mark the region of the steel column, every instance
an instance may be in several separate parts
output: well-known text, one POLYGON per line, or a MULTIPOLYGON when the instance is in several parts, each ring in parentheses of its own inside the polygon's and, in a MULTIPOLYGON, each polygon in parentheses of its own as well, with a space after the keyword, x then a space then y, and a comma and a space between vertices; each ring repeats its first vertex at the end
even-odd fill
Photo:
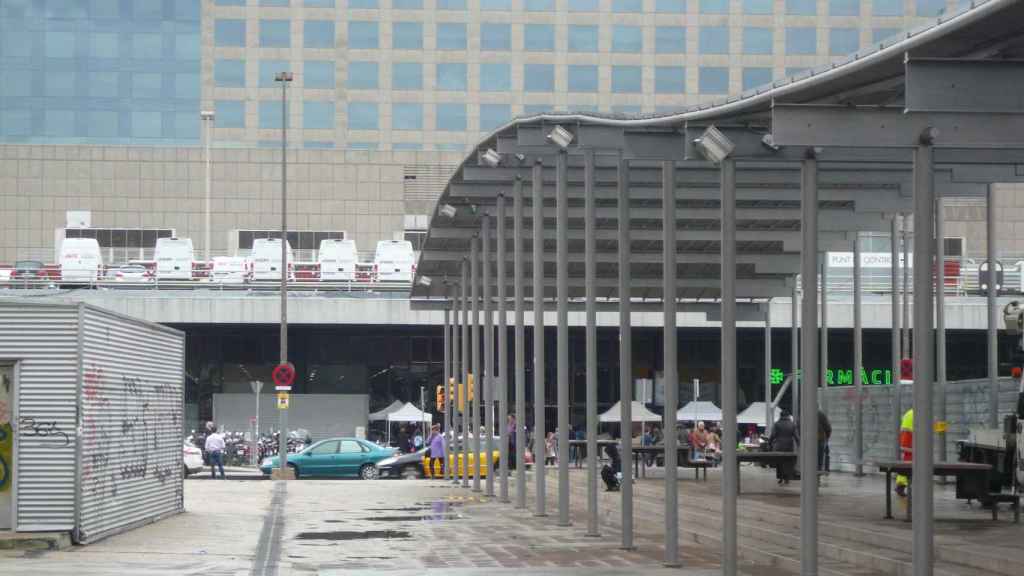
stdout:
POLYGON ((545 413, 546 405, 545 383, 544 316, 544 266, 543 255, 544 251, 543 188, 543 163, 539 160, 533 165, 532 180, 532 214, 533 234, 532 241, 533 261, 533 286, 534 358, 533 366, 534 376, 534 436, 533 444, 535 483, 535 516, 546 516, 546 469, 544 457, 544 451, 546 432, 545 413))
MULTIPOLYGON (((473 479, 472 492, 481 492, 480 477, 480 454, 481 450, 480 435, 480 407, 481 389, 486 378, 482 378, 480 340, 481 332, 480 317, 480 237, 475 237, 471 242, 471 260, 470 264, 471 274, 471 344, 472 378, 473 379, 470 423, 472 439, 472 460, 476 463, 473 467, 473 479)), ((465 464, 469 466, 469 459, 465 464)))
POLYGON ((723 529, 722 572, 724 576, 735 576, 738 570, 737 551, 738 540, 737 535, 738 526, 737 509, 738 477, 736 427, 737 407, 736 308, 736 186, 735 160, 728 158, 721 162, 721 388, 722 414, 722 501, 723 529))
POLYGON ((526 509, 526 465, 525 460, 526 436, 525 428, 526 420, 526 408, 524 320, 524 272, 523 254, 525 250, 523 225, 524 215, 524 204, 522 178, 517 175, 513 186, 514 200, 513 212, 514 222, 513 234, 514 246, 514 303, 515 315, 514 322, 515 358, 515 415, 516 477, 516 499, 515 508, 526 509))
POLYGON ((904 225, 901 230, 903 246, 903 278, 901 287, 903 296, 902 305, 902 342, 903 358, 911 358, 911 337, 910 300, 913 287, 910 279, 911 267, 910 263, 911 259, 910 253, 911 247, 908 226, 904 225))
POLYGON ((899 264, 900 260, 900 237, 901 215, 894 212, 891 223, 891 321, 892 325, 891 338, 891 350, 893 397, 893 420, 892 424, 893 436, 893 459, 897 461, 901 459, 901 452, 899 442, 899 436, 902 417, 900 391, 901 369, 901 322, 900 309, 901 305, 899 264))
MULTIPOLYGON (((945 303, 945 272, 944 268, 945 258, 944 233, 945 223, 943 198, 936 193, 935 233, 936 243, 936 288, 935 292, 936 350, 936 372, 937 390, 939 396, 937 421, 947 422, 947 411, 946 400, 947 396, 946 365, 945 303)), ((937 452, 939 462, 947 462, 946 432, 938 432, 937 452)))
POLYGON ((665 565, 672 567, 680 565, 678 545, 678 506, 676 413, 678 409, 678 374, 676 313, 677 309, 676 294, 677 263, 675 180, 675 162, 662 162, 663 252, 663 302, 664 308, 663 343, 663 356, 664 409, 663 413, 665 484, 664 511, 665 521, 665 565))
POLYGON ((998 317, 996 279, 997 281, 996 212, 996 207, 994 186, 990 184, 986 196, 986 236, 989 279, 987 293, 988 324, 987 329, 987 373, 989 381, 988 418, 989 428, 999 429, 998 408, 999 389, 998 374, 998 317))
POLYGON ((452 340, 452 356, 451 383, 455 385, 449 387, 452 424, 452 432, 450 440, 451 447, 447 453, 452 455, 451 460, 455 465, 449 465, 446 459, 446 469, 453 484, 458 484, 457 464, 459 449, 459 430, 461 418, 457 405, 458 395, 458 384, 461 380, 460 363, 460 315, 461 303, 457 286, 452 286, 453 313, 452 340))
POLYGON ((568 216, 567 153, 561 149, 556 158, 556 219, 557 241, 556 247, 557 269, 557 334, 556 339, 557 361, 557 385, 558 503, 558 526, 569 526, 569 449, 569 373, 568 342, 569 338, 568 317, 568 216))
POLYGON ((507 425, 508 405, 508 341, 506 279, 506 218, 504 193, 497 196, 497 255, 498 341, 498 366, 496 372, 498 387, 498 421, 496 426, 499 440, 499 471, 500 477, 499 500, 505 503, 509 502, 508 472, 509 444, 509 437, 507 425))
MULTIPOLYGON (((493 452, 494 420, 493 404, 494 398, 494 340, 491 289, 492 283, 490 255, 491 231, 490 216, 486 214, 483 218, 482 256, 483 289, 484 339, 484 360, 483 364, 484 372, 481 381, 484 410, 484 425, 486 429, 484 440, 486 459, 488 466, 488 472, 485 485, 485 496, 494 497, 494 481, 495 473, 491 461, 493 452)), ((478 461, 478 468, 483 464, 478 461)))
POLYGON ((770 299, 765 305, 764 349, 764 395, 766 423, 765 431, 766 435, 770 433, 775 419, 775 410, 772 405, 771 373, 772 345, 771 303, 770 299))
POLYGON ((827 253, 823 252, 820 277, 820 316, 821 320, 820 337, 820 364, 819 368, 821 395, 819 399, 821 409, 828 413, 828 396, 827 392, 828 384, 827 378, 828 362, 828 262, 827 253))
POLYGON ((462 437, 460 441, 463 455, 462 476, 462 488, 469 488, 469 476, 468 467, 470 449, 469 434, 469 412, 471 411, 468 399, 469 387, 470 359, 469 296, 469 262, 466 258, 462 260, 462 298, 463 302, 462 309, 462 350, 460 358, 462 370, 461 401, 462 413, 461 417, 462 423, 462 437))
MULTIPOLYGON (((444 311, 444 326, 443 341, 444 345, 443 368, 443 379, 442 383, 444 403, 443 416, 444 423, 443 434, 447 434, 450 430, 451 423, 449 415, 450 403, 447 398, 448 390, 448 384, 451 373, 451 339, 450 330, 451 326, 450 317, 450 310, 446 301, 444 311)), ((447 460, 447 450, 446 448, 445 463, 447 460)), ((450 467, 445 466, 445 471, 450 467)), ((431 473, 433 472, 431 467, 431 473)))
POLYGON ((855 471, 858 476, 863 475, 863 392, 862 371, 863 367, 862 322, 862 294, 861 245, 859 232, 855 232, 853 247, 854 265, 853 269, 854 309, 854 330, 853 334, 854 356, 854 385, 856 397, 854 408, 855 414, 855 471))
POLYGON ((597 441, 598 426, 597 399, 598 390, 597 375, 596 293, 594 283, 596 270, 595 253, 596 249, 595 230, 596 225, 594 187, 594 170, 595 164, 594 151, 589 149, 584 151, 585 223, 585 254, 586 360, 586 411, 588 520, 586 536, 599 536, 598 519, 598 490, 597 465, 599 457, 597 441))
POLYGON ((935 199, 933 165, 933 150, 926 134, 921 144, 915 149, 913 175, 914 189, 914 281, 914 364, 913 407, 914 411, 912 492, 913 496, 913 576, 930 576, 933 572, 933 456, 933 386, 934 378, 933 287, 932 266, 934 254, 934 223, 935 199))
POLYGON ((620 452, 623 465, 621 487, 621 528, 622 548, 633 549, 633 509, 632 474, 628 468, 632 461, 632 416, 631 412, 632 392, 631 302, 630 236, 629 175, 629 161, 620 157, 618 165, 618 246, 619 260, 618 264, 620 328, 620 348, 619 352, 620 368, 620 452))
POLYGON ((800 375, 800 366, 799 362, 800 358, 800 334, 799 330, 800 316, 800 291, 799 284, 794 276, 791 299, 791 338, 790 342, 791 364, 791 368, 793 375, 791 387, 791 412, 794 419, 798 419, 800 412, 799 395, 802 382, 800 375))
POLYGON ((799 460, 801 475, 800 499, 801 553, 801 574, 805 576, 816 576, 818 572, 817 477, 818 383, 819 373, 817 365, 819 358, 817 331, 818 327, 817 285, 818 227, 817 160, 810 158, 803 161, 801 190, 802 194, 801 207, 802 211, 801 232, 803 240, 802 250, 803 312, 801 326, 802 332, 802 385, 799 422, 801 439, 799 460))

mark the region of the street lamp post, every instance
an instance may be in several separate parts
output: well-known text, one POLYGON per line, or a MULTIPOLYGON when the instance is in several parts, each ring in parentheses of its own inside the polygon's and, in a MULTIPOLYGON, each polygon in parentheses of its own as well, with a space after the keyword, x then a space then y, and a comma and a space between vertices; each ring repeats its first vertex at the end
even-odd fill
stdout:
MULTIPOLYGON (((281 160, 282 164, 281 187, 282 191, 281 202, 281 280, 280 291, 281 295, 280 310, 280 363, 285 365, 288 361, 287 304, 288 275, 289 270, 287 232, 287 127, 288 123, 287 112, 287 84, 293 80, 293 74, 289 72, 280 72, 275 77, 275 81, 281 83, 282 91, 282 135, 281 160)), ((287 421, 288 409, 283 407, 280 411, 280 438, 279 442, 280 478, 287 479, 291 476, 287 467, 288 445, 287 441, 288 437, 287 421)))
POLYGON ((200 115, 204 124, 205 138, 204 150, 205 154, 205 211, 204 234, 204 248, 205 260, 208 266, 211 261, 211 150, 211 129, 214 122, 215 112, 208 110, 203 110, 200 115))

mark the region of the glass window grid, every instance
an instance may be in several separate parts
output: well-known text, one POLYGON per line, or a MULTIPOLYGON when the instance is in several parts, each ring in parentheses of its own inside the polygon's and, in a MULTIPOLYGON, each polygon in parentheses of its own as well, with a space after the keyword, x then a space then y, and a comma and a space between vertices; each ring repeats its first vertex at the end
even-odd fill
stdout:
POLYGON ((215 46, 224 47, 245 47, 246 31, 245 33, 246 23, 244 20, 236 19, 216 19, 214 27, 215 46))
POLYGON ((466 105, 463 103, 437 103, 435 110, 435 116, 436 130, 448 132, 464 132, 467 128, 466 105))
POLYGON ((378 9, 379 7, 378 0, 348 0, 348 9, 378 9))
POLYGON ((336 86, 335 61, 320 61, 308 60, 303 63, 303 84, 305 88, 314 89, 334 89, 336 86))
POLYGON ((391 0, 392 9, 399 10, 423 10, 423 0, 391 0))
POLYGON ((419 103, 392 103, 392 129, 403 131, 416 131, 423 130, 423 106, 419 103))
POLYGON ((681 94, 686 92, 685 87, 685 68, 673 66, 657 66, 655 69, 655 92, 665 94, 681 94))
POLYGON ((859 16, 861 0, 829 0, 829 16, 859 16))
POLYGON ((568 8, 569 12, 599 12, 600 4, 599 0, 568 0, 568 8))
POLYGON ((550 24, 525 24, 523 27, 524 49, 527 51, 542 51, 547 52, 554 51, 555 43, 555 33, 554 26, 550 24))
POLYGON ((773 53, 774 47, 773 29, 768 27, 745 27, 742 31, 742 49, 744 54, 753 55, 768 55, 773 53))
POLYGON ((727 94, 729 90, 729 69, 725 67, 700 67, 699 72, 698 85, 699 93, 704 94, 727 94))
POLYGON ((817 11, 817 0, 786 0, 785 4, 787 15, 816 15, 817 11))
POLYGON ((686 27, 677 26, 670 27, 655 27, 655 53, 686 53, 686 27))
POLYGON ((261 19, 259 22, 259 41, 261 47, 289 47, 291 42, 290 20, 272 19, 261 19))
POLYGON ((422 64, 418 62, 396 62, 392 64, 392 90, 421 90, 423 86, 422 64))
POLYGON ((510 24, 502 23, 493 23, 485 22, 480 24, 480 39, 481 51, 507 51, 511 50, 511 28, 510 24))
POLYGON ((640 26, 617 25, 613 25, 612 30, 612 52, 623 53, 640 53, 643 49, 643 30, 640 26))
POLYGON ((872 0, 872 14, 875 16, 902 16, 904 13, 904 4, 903 0, 872 0))
MULTIPOLYGON (((216 59, 214 69, 214 81, 216 86, 221 87, 245 87, 245 61, 233 59, 216 59)), ((119 74, 116 72, 111 72, 108 74, 119 74)), ((116 92, 113 96, 116 96, 116 92)))
POLYGON ((281 129, 282 111, 282 105, 280 101, 260 101, 258 104, 258 127, 261 129, 281 129))
POLYGON ((467 91, 467 81, 468 75, 466 63, 438 63, 436 66, 435 85, 437 90, 442 91, 467 91))
POLYGON ((466 25, 463 23, 437 23, 437 50, 465 50, 467 43, 466 25))
POLYGON ((555 8, 555 0, 523 0, 523 9, 528 12, 554 12, 555 8))
POLYGON ((379 130, 378 107, 375 102, 349 101, 347 108, 347 124, 349 130, 379 130))
POLYGON ((467 10, 467 0, 437 0, 436 5, 438 10, 467 10))
POLYGON ((639 93, 642 89, 642 67, 629 65, 612 65, 612 75, 611 88, 613 93, 639 93))
POLYGON ((373 90, 379 88, 379 65, 377 62, 365 61, 353 61, 348 64, 348 74, 346 86, 349 89, 358 89, 373 90))
POLYGON ((787 55, 813 55, 817 53, 817 40, 816 29, 812 27, 787 27, 785 30, 785 50, 787 55))
POLYGON ((422 22, 397 21, 392 23, 392 49, 421 50, 423 47, 423 26, 422 22))
POLYGON ((332 101, 318 101, 306 100, 303 104, 303 128, 310 130, 330 130, 334 128, 335 124, 335 103, 332 101))
POLYGON ((509 63, 480 63, 480 92, 502 92, 511 90, 511 67, 509 63))
POLYGON ((946 9, 946 0, 915 0, 915 12, 918 17, 933 17, 944 13, 946 9))
POLYGON ((504 11, 511 10, 512 6, 511 0, 480 0, 480 11, 504 11))
POLYGON ((701 14, 727 14, 729 9, 729 0, 699 0, 699 10, 701 14))
POLYGON ((655 4, 654 9, 655 13, 670 13, 681 14, 686 13, 686 0, 655 0, 655 4))
POLYGON ((259 63, 259 68, 258 87, 273 87, 278 86, 275 78, 278 73, 286 71, 290 71, 290 63, 286 60, 261 60, 259 63))
POLYGON ((774 0, 743 0, 742 5, 742 10, 743 14, 752 15, 769 15, 773 13, 774 4, 774 0))
POLYGON ((841 56, 851 54, 859 50, 860 34, 860 30, 856 28, 832 28, 829 33, 830 55, 835 56, 841 56))
POLYGON ((746 91, 755 88, 771 83, 773 79, 773 72, 771 68, 763 67, 744 67, 742 70, 742 90, 746 91))
POLYGON ((508 104, 480 104, 480 114, 479 127, 481 131, 491 132, 507 122, 511 119, 511 106, 508 104))
POLYGON ((349 21, 348 26, 348 47, 351 49, 375 49, 379 47, 379 34, 378 23, 374 21, 349 21))
POLYGON ((569 92, 586 93, 597 93, 599 89, 599 73, 597 65, 569 65, 567 72, 567 83, 569 92))
POLYGON ((877 44, 887 40, 893 39, 901 35, 903 31, 898 28, 876 28, 872 30, 872 41, 877 44))
POLYGON ((318 49, 329 49, 335 47, 335 25, 334 21, 328 20, 304 20, 304 38, 303 43, 305 48, 318 49))
POLYGON ((612 0, 612 13, 639 13, 643 11, 643 0, 612 0))
POLYGON ((569 25, 567 31, 568 52, 599 52, 599 26, 595 25, 569 25))
POLYGON ((551 64, 524 64, 524 91, 529 92, 554 92, 554 66, 551 64))
POLYGON ((724 26, 704 26, 699 29, 698 46, 699 53, 704 54, 729 54, 729 29, 724 26))

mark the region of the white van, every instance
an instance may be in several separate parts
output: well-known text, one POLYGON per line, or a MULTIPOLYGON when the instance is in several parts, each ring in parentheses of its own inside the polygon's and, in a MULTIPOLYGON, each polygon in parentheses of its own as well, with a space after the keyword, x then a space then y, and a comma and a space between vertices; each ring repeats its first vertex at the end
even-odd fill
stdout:
POLYGON ((156 263, 156 277, 158 281, 177 280, 193 280, 194 247, 190 238, 157 238, 154 255, 156 263))
POLYGON ((355 281, 355 273, 358 257, 356 244, 354 240, 325 239, 321 241, 318 254, 320 281, 355 281))
POLYGON ((242 257, 214 257, 212 264, 212 269, 210 275, 210 281, 214 282, 227 284, 232 283, 242 283, 247 282, 250 278, 252 270, 252 264, 249 259, 242 257))
POLYGON ((386 282, 412 282, 415 271, 414 254, 411 242, 402 240, 384 240, 377 243, 374 261, 377 281, 386 282))
MULTIPOLYGON (((280 281, 282 268, 281 261, 281 239, 272 238, 254 239, 250 258, 253 264, 252 279, 256 281, 280 281)), ((290 243, 286 242, 288 277, 290 281, 294 279, 294 255, 290 243)))
POLYGON ((98 242, 95 238, 66 238, 61 242, 60 273, 62 282, 94 282, 100 278, 103 265, 102 256, 98 242))

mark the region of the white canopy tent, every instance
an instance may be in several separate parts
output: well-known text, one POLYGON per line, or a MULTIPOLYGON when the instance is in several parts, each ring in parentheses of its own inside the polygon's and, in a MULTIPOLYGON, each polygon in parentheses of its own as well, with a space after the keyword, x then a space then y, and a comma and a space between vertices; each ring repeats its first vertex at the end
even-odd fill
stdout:
MULTIPOLYGON (((631 415, 633 423, 640 422, 644 422, 661 421, 662 417, 651 411, 643 404, 637 401, 632 401, 631 408, 631 415)), ((609 410, 599 415, 599 422, 604 423, 621 423, 621 402, 616 402, 609 410)))
POLYGON ((676 412, 677 421, 712 421, 717 422, 722 420, 722 414, 720 409, 713 402, 705 401, 691 401, 676 412))
POLYGON ((774 415, 772 423, 765 423, 766 410, 766 406, 764 402, 755 402, 750 405, 742 412, 737 417, 737 424, 753 424, 759 427, 769 428, 781 415, 781 409, 775 406, 774 415))
POLYGON ((432 414, 424 412, 411 403, 405 403, 400 409, 386 415, 386 419, 390 422, 425 422, 430 423, 432 420, 432 414))
POLYGON ((369 421, 380 421, 387 420, 390 413, 398 411, 404 407, 404 403, 399 400, 395 400, 393 403, 383 409, 376 412, 370 413, 368 417, 369 421))

